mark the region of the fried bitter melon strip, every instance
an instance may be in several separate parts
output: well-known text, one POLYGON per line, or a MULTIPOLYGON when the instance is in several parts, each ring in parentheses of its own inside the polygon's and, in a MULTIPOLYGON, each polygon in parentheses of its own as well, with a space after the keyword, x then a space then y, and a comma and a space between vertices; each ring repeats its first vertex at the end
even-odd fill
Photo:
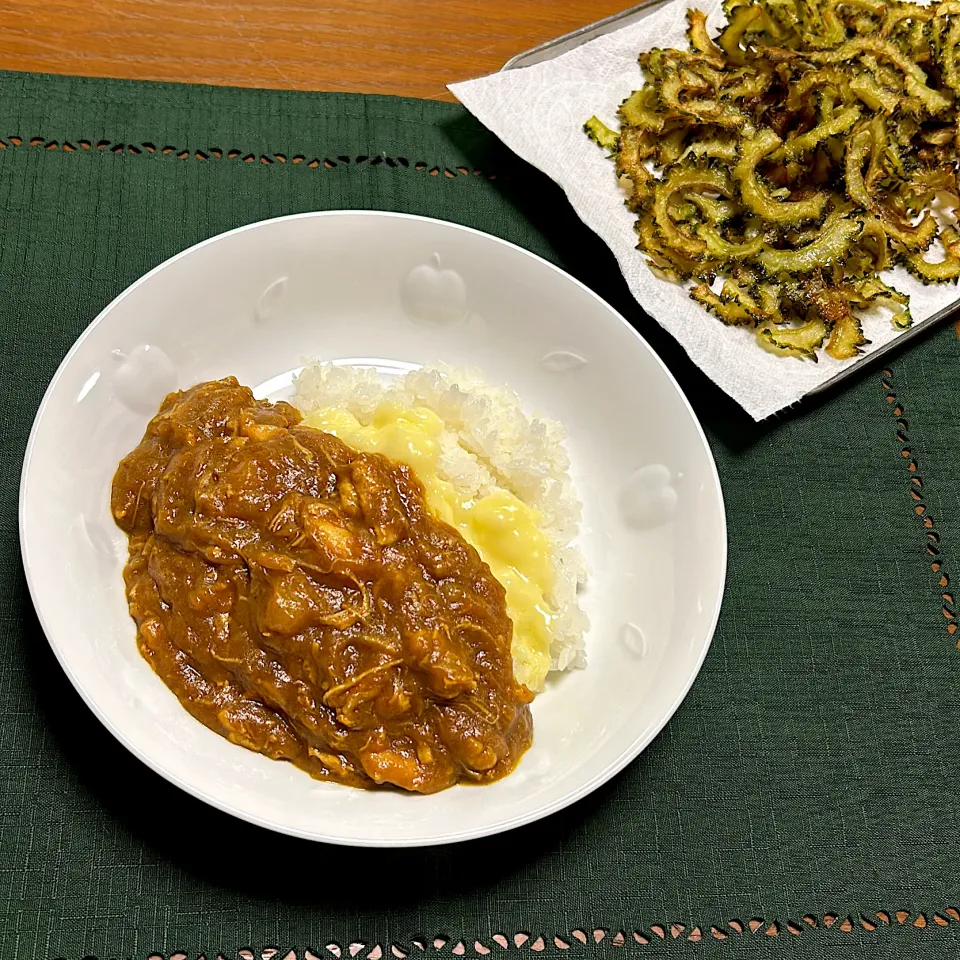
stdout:
POLYGON ((777 355, 816 360, 820 350, 837 360, 853 359, 866 343, 859 315, 879 304, 892 310, 891 323, 900 329, 912 323, 908 298, 877 275, 899 264, 926 283, 960 281, 960 234, 954 219, 960 204, 960 0, 936 0, 928 5, 895 0, 724 0, 725 23, 712 31, 702 11, 688 10, 687 49, 653 49, 638 56, 646 83, 616 108, 618 126, 593 117, 585 123, 588 135, 613 158, 631 210, 637 217, 638 248, 664 277, 692 284, 691 297, 725 324, 753 328, 758 344, 777 355))
POLYGON ((692 237, 678 227, 670 212, 670 202, 678 194, 689 192, 703 193, 708 191, 727 196, 731 195, 732 189, 728 178, 717 170, 675 167, 654 189, 653 213, 658 229, 665 242, 670 246, 686 256, 698 257, 705 253, 707 248, 704 239, 692 237))
POLYGON ((813 314, 803 325, 789 327, 770 324, 759 327, 757 333, 757 341, 766 350, 780 356, 791 356, 800 359, 811 359, 817 361, 817 350, 823 343, 829 332, 827 325, 820 316, 813 314))

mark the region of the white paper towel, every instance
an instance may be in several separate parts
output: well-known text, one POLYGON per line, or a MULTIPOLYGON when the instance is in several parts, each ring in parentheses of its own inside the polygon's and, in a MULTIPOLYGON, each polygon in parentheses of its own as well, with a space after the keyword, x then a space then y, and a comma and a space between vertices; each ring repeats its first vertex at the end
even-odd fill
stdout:
MULTIPOLYGON (((635 218, 624 205, 625 194, 616 181, 613 163, 582 131, 583 124, 593 113, 617 129, 616 107, 634 90, 644 85, 637 54, 655 47, 686 47, 686 10, 693 0, 674 0, 642 20, 595 39, 549 61, 449 86, 462 103, 511 149, 561 185, 580 218, 604 240, 612 250, 636 300, 679 341, 699 367, 758 421, 784 408, 856 361, 837 361, 821 353, 818 363, 771 355, 756 345, 753 331, 725 326, 688 297, 688 285, 674 284, 654 276, 636 247, 635 218)), ((951 284, 924 286, 899 268, 884 278, 910 297, 915 324, 955 302, 958 288, 951 284)), ((899 332, 891 327, 888 310, 864 315, 864 335, 872 342, 868 352, 892 340, 899 332)), ((699 4, 709 16, 709 26, 714 34, 723 21, 719 0, 699 4)))

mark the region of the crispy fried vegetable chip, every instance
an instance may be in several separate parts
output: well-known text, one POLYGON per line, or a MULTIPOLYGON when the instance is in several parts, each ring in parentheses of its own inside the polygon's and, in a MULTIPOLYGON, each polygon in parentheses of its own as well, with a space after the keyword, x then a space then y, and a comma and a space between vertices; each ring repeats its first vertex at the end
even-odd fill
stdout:
POLYGON ((724 0, 726 24, 712 37, 703 12, 688 10, 688 49, 655 49, 638 56, 646 82, 617 108, 618 130, 594 116, 585 123, 586 134, 611 155, 630 210, 637 215, 638 246, 653 269, 674 282, 692 282, 691 297, 725 324, 753 329, 758 344, 776 355, 817 361, 820 350, 838 361, 856 357, 866 343, 859 314, 880 305, 892 310, 891 323, 900 330, 912 324, 908 297, 877 276, 898 264, 927 284, 960 281, 960 232, 954 222, 960 205, 960 0, 936 0, 928 5, 890 0, 724 0))

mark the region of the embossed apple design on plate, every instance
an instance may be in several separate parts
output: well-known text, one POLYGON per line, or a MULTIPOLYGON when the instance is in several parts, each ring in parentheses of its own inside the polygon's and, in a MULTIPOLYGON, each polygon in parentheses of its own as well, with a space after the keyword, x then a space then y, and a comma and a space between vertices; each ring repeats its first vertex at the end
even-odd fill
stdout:
POLYGON ((620 498, 620 508, 622 516, 627 525, 639 529, 650 529, 668 521, 672 518, 678 502, 678 495, 673 483, 673 478, 670 470, 662 464, 649 464, 635 471, 623 486, 620 498))
POLYGON ((401 301, 406 312, 411 319, 417 322, 439 325, 455 324, 467 315, 467 294, 466 285, 460 274, 451 269, 443 267, 439 254, 434 253, 429 262, 414 267, 401 283, 400 290, 401 301))

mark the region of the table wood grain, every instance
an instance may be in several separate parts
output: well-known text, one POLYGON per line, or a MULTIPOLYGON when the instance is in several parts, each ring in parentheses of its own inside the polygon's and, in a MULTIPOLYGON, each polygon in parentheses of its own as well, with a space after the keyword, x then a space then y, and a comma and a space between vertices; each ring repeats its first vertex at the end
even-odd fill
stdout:
POLYGON ((311 0, 0 0, 0 68, 66 74, 311 90, 346 91, 450 99, 445 84, 494 71, 516 53, 629 6, 630 0, 311 0))

